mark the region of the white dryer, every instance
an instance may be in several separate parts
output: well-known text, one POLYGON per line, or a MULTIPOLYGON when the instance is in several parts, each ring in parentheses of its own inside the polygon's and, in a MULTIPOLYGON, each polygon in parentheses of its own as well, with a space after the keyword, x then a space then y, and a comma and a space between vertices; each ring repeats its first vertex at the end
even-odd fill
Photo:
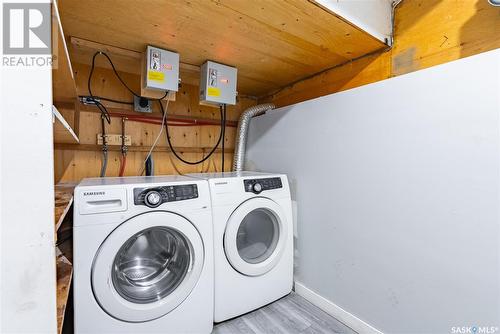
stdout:
POLYGON ((213 238, 209 190, 206 182, 180 176, 154 177, 100 178, 82 180, 75 190, 74 225, 74 327, 76 333, 210 333, 213 325, 213 238))
POLYGON ((208 180, 212 201, 212 210, 214 229, 214 275, 215 279, 214 304, 214 321, 220 322, 243 314, 277 300, 291 292, 293 279, 293 239, 292 208, 289 187, 286 175, 248 172, 238 173, 188 174, 191 176, 208 180))

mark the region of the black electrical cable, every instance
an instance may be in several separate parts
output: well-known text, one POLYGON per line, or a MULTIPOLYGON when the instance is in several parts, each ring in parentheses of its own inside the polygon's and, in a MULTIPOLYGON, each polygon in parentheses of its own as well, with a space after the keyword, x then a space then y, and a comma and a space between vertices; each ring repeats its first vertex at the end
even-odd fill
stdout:
POLYGON ((147 159, 145 163, 145 175, 148 176, 153 176, 154 174, 154 163, 153 158, 151 153, 147 159))
MULTIPOLYGON (((101 51, 99 51, 94 54, 93 59, 92 66, 94 66, 95 57, 100 54, 106 57, 111 66, 114 73, 118 79, 127 90, 133 95, 140 98, 141 96, 137 94, 126 84, 117 71, 110 57, 105 53, 101 51)), ((152 98, 151 100, 163 100, 168 95, 168 91, 166 91, 164 95, 161 98, 157 99, 152 98)))
POLYGON ((91 69, 90 71, 87 84, 90 97, 92 101, 98 108, 101 112, 102 116, 108 123, 109 125, 111 122, 111 118, 105 106, 97 100, 96 99, 93 94, 91 88, 91 79, 94 71, 95 65, 95 59, 99 52, 93 55, 91 69))
POLYGON ((102 116, 107 122, 109 125, 111 122, 111 117, 106 107, 101 103, 99 101, 92 98, 92 99, 94 103, 98 108, 101 112, 102 116))
POLYGON ((166 115, 161 101, 158 101, 160 105, 160 109, 162 113, 165 117, 165 124, 164 124, 166 131, 167 142, 171 150, 175 157, 181 161, 186 164, 192 165, 196 165, 202 163, 208 159, 215 151, 219 145, 223 136, 224 118, 223 108, 221 104, 220 108, 220 112, 221 122, 220 126, 221 128, 218 140, 216 144, 209 153, 205 157, 198 161, 192 162, 193 161, 188 161, 182 158, 175 150, 171 142, 168 126, 167 117, 169 115, 166 115))
POLYGON ((102 55, 106 57, 111 66, 114 73, 118 79, 122 84, 131 94, 135 96, 140 97, 140 95, 136 94, 133 90, 129 88, 127 84, 126 84, 118 73, 114 65, 114 64, 110 58, 107 54, 101 51, 99 51, 95 53, 92 60, 92 67, 94 67, 95 59, 97 56, 98 55, 102 55))
POLYGON ((223 107, 223 117, 222 136, 222 145, 221 150, 222 148, 221 158, 222 172, 226 171, 225 170, 225 139, 226 121, 226 104, 224 104, 223 107))
MULTIPOLYGON (((117 71, 110 57, 104 52, 98 51, 93 55, 91 68, 88 79, 87 85, 90 98, 92 101, 99 109, 104 116, 109 125, 111 122, 111 118, 107 109, 98 99, 105 101, 107 101, 124 104, 129 104, 133 106, 134 102, 123 101, 102 97, 94 96, 91 89, 91 81, 95 67, 95 60, 98 55, 102 55, 106 57, 111 66, 114 73, 123 86, 133 95, 141 99, 141 95, 137 94, 126 84, 117 71)), ((160 101, 167 97, 169 91, 166 91, 164 95, 158 99, 150 99, 160 101)))

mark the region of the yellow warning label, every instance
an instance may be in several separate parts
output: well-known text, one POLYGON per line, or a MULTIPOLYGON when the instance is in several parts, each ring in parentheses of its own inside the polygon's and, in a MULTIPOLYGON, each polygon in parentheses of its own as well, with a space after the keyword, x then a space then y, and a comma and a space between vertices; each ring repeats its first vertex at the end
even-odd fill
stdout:
POLYGON ((162 82, 165 80, 165 76, 163 72, 149 70, 148 73, 148 80, 158 81, 162 82))
POLYGON ((215 87, 208 87, 208 88, 207 92, 208 96, 219 97, 221 94, 221 90, 219 88, 215 87))

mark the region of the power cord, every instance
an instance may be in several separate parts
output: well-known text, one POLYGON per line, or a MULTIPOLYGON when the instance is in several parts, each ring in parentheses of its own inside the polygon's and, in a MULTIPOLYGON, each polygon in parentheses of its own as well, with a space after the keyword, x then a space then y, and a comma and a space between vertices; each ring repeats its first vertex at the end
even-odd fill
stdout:
MULTIPOLYGON (((160 101, 158 101, 161 107, 161 109, 163 114, 160 132, 158 134, 146 157, 146 158, 143 163, 143 167, 141 169, 138 175, 142 175, 146 167, 145 167, 147 162, 151 155, 160 138, 167 121, 167 112, 163 112, 163 106, 160 101)), ((167 101, 166 110, 168 110, 168 106, 170 101, 169 98, 167 101)), ((166 128, 168 133, 168 125, 166 128)))
MULTIPOLYGON (((123 86, 134 96, 141 98, 140 94, 137 94, 126 84, 117 71, 110 57, 104 52, 98 51, 93 55, 91 69, 89 75, 87 84, 90 100, 97 106, 108 123, 109 124, 111 123, 111 119, 109 113, 107 109, 100 101, 100 100, 123 104, 133 105, 135 102, 123 101, 104 97, 96 96, 92 93, 91 82, 95 67, 95 60, 98 55, 103 55, 108 61, 111 66, 113 71, 115 75, 123 86)), ((150 98, 150 100, 155 100, 160 101, 167 97, 169 92, 167 90, 164 95, 158 99, 154 98, 150 98)))
MULTIPOLYGON (((90 100, 96 105, 101 112, 102 117, 106 120, 109 125, 111 122, 111 118, 108 111, 104 105, 98 100, 95 98, 92 92, 91 87, 91 81, 95 67, 95 59, 98 54, 101 54, 98 52, 96 53, 95 53, 92 59, 92 63, 87 84, 88 91, 90 96, 90 100)), ((101 173, 102 175, 102 171, 101 169, 101 173)))
POLYGON ((163 107, 161 101, 159 101, 161 111, 163 115, 165 120, 164 124, 166 131, 167 142, 171 151, 174 155, 174 156, 185 164, 194 165, 200 164, 207 160, 215 151, 219 145, 223 136, 223 130, 225 122, 224 118, 223 107, 221 104, 220 108, 220 113, 221 123, 220 128, 221 126, 219 137, 217 143, 205 157, 198 161, 190 161, 186 160, 179 155, 175 150, 171 142, 171 138, 170 138, 168 125, 167 118, 167 114, 163 107))
POLYGON ((154 164, 153 157, 151 154, 146 161, 145 166, 145 175, 148 176, 153 176, 154 174, 154 164))

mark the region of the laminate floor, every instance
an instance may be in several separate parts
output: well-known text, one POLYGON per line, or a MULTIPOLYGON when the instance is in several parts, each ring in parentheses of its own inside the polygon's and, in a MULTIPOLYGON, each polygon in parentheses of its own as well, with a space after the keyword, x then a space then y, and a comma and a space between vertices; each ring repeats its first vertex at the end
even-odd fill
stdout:
POLYGON ((271 304, 237 318, 232 319, 215 325, 212 334, 321 334, 335 333, 344 334, 355 334, 357 333, 292 291, 291 294, 271 304))

